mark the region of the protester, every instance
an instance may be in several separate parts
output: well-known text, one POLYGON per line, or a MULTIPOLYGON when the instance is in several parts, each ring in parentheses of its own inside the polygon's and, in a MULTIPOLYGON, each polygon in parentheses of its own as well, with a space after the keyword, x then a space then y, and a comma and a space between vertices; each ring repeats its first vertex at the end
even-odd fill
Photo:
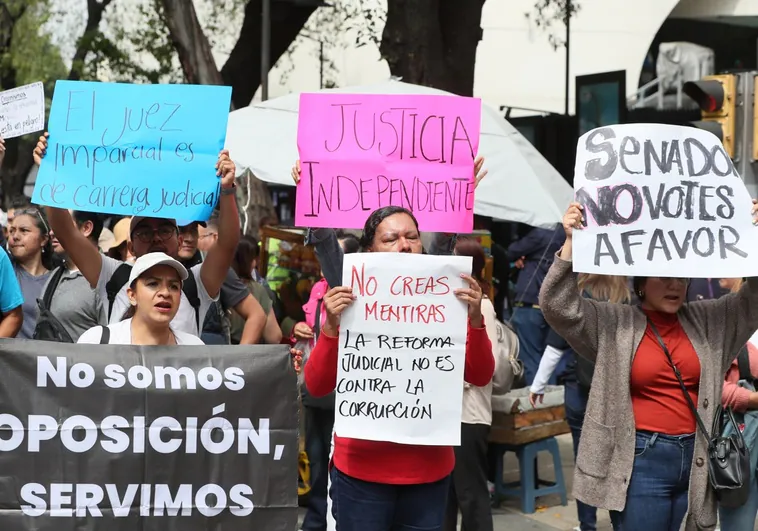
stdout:
MULTIPOLYGON (((231 316, 233 312, 242 320, 242 328, 238 332, 235 344, 255 344, 259 342, 266 328, 266 315, 260 303, 251 294, 246 284, 239 279, 232 266, 227 271, 221 289, 219 299, 212 304, 203 323, 201 338, 207 344, 232 344, 231 316)), ((198 231, 209 225, 213 227, 218 227, 218 217, 214 211, 208 222, 180 222, 180 241, 179 258, 185 267, 190 268, 202 263, 203 259, 217 243, 217 237, 206 241, 202 252, 198 247, 200 240, 198 231)), ((234 266, 234 258, 231 265, 234 266)))
POLYGON ((114 238, 109 247, 105 252, 108 257, 127 263, 134 263, 135 258, 131 253, 128 246, 129 232, 131 221, 131 217, 126 217, 121 219, 114 225, 113 232, 114 238))
MULTIPOLYGON (((722 393, 722 404, 724 408, 730 407, 735 414, 750 455, 751 471, 749 480, 750 488, 748 499, 742 506, 734 508, 719 507, 719 518, 721 531, 738 531, 754 529, 758 512, 758 477, 756 468, 758 464, 758 393, 755 388, 758 371, 758 349, 753 342, 758 335, 755 334, 740 353, 743 358, 734 361, 727 372, 722 393), (740 363, 744 363, 744 368, 740 367, 740 363)), ((740 285, 742 279, 727 279, 733 281, 737 281, 740 285)), ((722 288, 729 288, 722 283, 722 288)))
POLYGON ((744 278, 720 278, 719 281, 719 286, 723 293, 733 293, 738 292, 744 282, 744 278))
POLYGON ((182 291, 182 283, 188 279, 188 272, 179 262, 164 253, 154 252, 142 255, 131 268, 126 291, 130 308, 124 320, 105 326, 93 327, 80 337, 78 343, 89 343, 145 345, 203 345, 204 343, 196 336, 174 328, 172 322, 180 307, 182 291))
MULTIPOLYGON (((686 529, 710 529, 716 525, 716 499, 708 478, 707 433, 696 437, 697 423, 668 358, 668 351, 685 384, 688 393, 705 425, 710 427, 722 393, 723 375, 738 352, 758 326, 758 278, 750 278, 740 291, 712 301, 686 303, 687 279, 636 276, 634 284, 641 306, 601 303, 582 297, 572 267, 572 234, 583 222, 582 206, 572 202, 563 219, 566 240, 541 288, 540 305, 548 322, 579 354, 596 362, 575 468, 574 497, 589 505, 610 510, 614 530, 678 530, 684 519, 686 529)), ((758 200, 753 200, 753 217, 758 211, 758 200)))
MULTIPOLYGON (((236 275, 249 291, 249 296, 253 297, 261 307, 266 318, 266 323, 263 330, 262 339, 266 344, 279 344, 282 340, 282 333, 273 308, 273 303, 266 289, 253 279, 254 262, 257 256, 257 242, 253 237, 243 236, 238 244, 232 268, 236 275)), ((244 334, 245 319, 234 309, 231 316, 231 340, 233 344, 239 344, 244 334)))
MULTIPOLYGON (((211 303, 218 298, 221 286, 229 269, 239 237, 240 228, 235 193, 235 166, 224 149, 219 155, 216 165, 217 177, 220 177, 220 195, 218 202, 220 211, 218 240, 202 264, 193 267, 181 295, 182 303, 176 313, 174 326, 178 330, 199 336, 201 327, 211 303)), ((91 244, 75 227, 68 211, 60 208, 48 207, 51 224, 56 236, 94 289, 98 290, 102 299, 107 301, 109 323, 116 323, 121 320, 129 305, 126 282, 131 265, 102 255, 91 244)), ((128 245, 132 254, 138 258, 151 252, 163 252, 171 256, 177 256, 180 243, 176 222, 172 219, 155 218, 136 216, 130 220, 128 245)), ((46 132, 39 140, 34 152, 35 163, 39 165, 46 152, 48 135, 46 132)))
POLYGON ((516 285, 513 307, 512 323, 519 338, 521 359, 524 364, 524 377, 526 385, 531 385, 538 368, 541 356, 545 348, 549 328, 544 318, 538 302, 540 287, 551 264, 554 255, 563 243, 564 237, 558 226, 556 229, 533 228, 522 238, 512 243, 507 250, 508 259, 520 268, 516 285))
MULTIPOLYGON (((40 298, 39 317, 34 334, 35 339, 70 342, 75 343, 82 334, 93 327, 108 323, 105 307, 97 291, 91 289, 90 285, 51 230, 52 250, 63 262, 50 276, 43 290, 40 298)), ((102 217, 96 213, 73 211, 72 216, 78 231, 85 236, 93 247, 97 247, 103 223, 102 217)))
MULTIPOLYGON (((311 489, 309 493, 307 511, 300 531, 327 531, 327 506, 330 451, 332 434, 334 427, 334 405, 335 399, 333 393, 320 398, 312 397, 304 386, 301 392, 305 421, 305 448, 310 466, 311 489)), ((304 364, 308 363, 308 354, 315 345, 326 317, 326 309, 323 303, 329 286, 323 276, 312 288, 309 300, 303 307, 305 321, 298 323, 293 327, 292 342, 308 345, 303 349, 306 354, 304 364)), ((360 243, 355 236, 338 231, 337 237, 344 254, 359 252, 360 243)))
MULTIPOLYGON (((582 429, 586 411, 594 368, 594 363, 577 355, 564 340, 551 329, 547 346, 541 360, 537 373, 531 386, 529 400, 532 407, 543 400, 546 385, 562 357, 568 356, 570 360, 561 382, 564 388, 564 403, 567 422, 571 431, 573 445, 574 459, 576 461, 582 429)), ((603 301, 615 304, 627 304, 631 302, 632 296, 628 278, 621 276, 615 276, 580 274, 578 278, 578 287, 583 296, 598 301, 603 301)), ((580 524, 579 531, 597 531, 597 509, 577 499, 577 516, 580 524)))
POLYGON ((23 295, 12 264, 7 252, 0 252, 0 337, 5 338, 15 338, 21 329, 23 321, 23 310, 22 306, 24 301, 23 295))
MULTIPOLYGON (((417 446, 335 437, 332 473, 332 489, 333 511, 340 531, 387 531, 404 528, 440 529, 443 523, 450 478, 455 459, 452 446, 417 446)), ((324 396, 334 391, 336 384, 339 324, 341 313, 355 300, 351 288, 337 285, 328 291, 324 300, 327 316, 320 336, 303 371, 307 388, 314 397, 324 396)), ((373 212, 367 219, 361 240, 362 249, 371 252, 403 252, 420 254, 422 249, 418 224, 411 211, 398 207, 384 207, 373 212)), ((485 329, 481 311, 482 290, 470 275, 461 275, 470 287, 456 290, 455 295, 468 305, 468 328, 464 380, 478 386, 488 385, 495 367, 491 344, 485 329)))
POLYGON ((17 337, 32 340, 37 319, 38 310, 37 301, 40 297, 44 286, 50 275, 50 271, 53 267, 53 256, 48 224, 43 215, 38 209, 32 207, 16 211, 9 232, 10 236, 9 245, 14 264, 15 271, 24 299, 22 307, 24 316, 21 329, 17 337))
MULTIPOLYGON (((488 441, 492 419, 492 401, 493 383, 491 379, 486 385, 476 386, 469 383, 464 384, 460 446, 454 447, 455 463, 450 483, 444 531, 455 531, 458 527, 458 511, 461 515, 462 529, 466 531, 492 531, 493 525, 487 477, 488 459, 488 441)), ((482 275, 485 265, 485 255, 482 247, 476 240, 469 238, 458 239, 454 251, 455 255, 472 257, 472 276, 478 284, 483 294, 481 301, 481 311, 484 316, 484 325, 492 347, 498 344, 498 327, 494 305, 487 295, 489 288, 482 275)), ((499 366, 504 361, 494 357, 494 374, 497 374, 499 366)))

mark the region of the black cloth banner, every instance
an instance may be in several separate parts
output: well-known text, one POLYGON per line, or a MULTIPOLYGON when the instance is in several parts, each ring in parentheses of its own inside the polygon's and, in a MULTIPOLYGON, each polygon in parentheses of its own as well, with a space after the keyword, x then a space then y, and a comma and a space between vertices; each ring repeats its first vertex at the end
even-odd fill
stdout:
POLYGON ((70 531, 293 531, 297 522, 297 483, 298 427, 297 384, 288 349, 282 346, 156 347, 81 345, 0 339, 0 530, 70 531))

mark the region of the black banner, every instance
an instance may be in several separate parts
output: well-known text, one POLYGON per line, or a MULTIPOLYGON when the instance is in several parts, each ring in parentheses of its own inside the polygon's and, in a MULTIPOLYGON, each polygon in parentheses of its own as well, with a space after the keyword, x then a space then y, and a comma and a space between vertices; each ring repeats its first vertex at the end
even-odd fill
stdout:
POLYGON ((293 531, 297 521, 297 472, 298 438, 297 384, 288 349, 281 346, 239 347, 154 347, 77 345, 2 339, 0 349, 0 529, 47 531, 244 531, 293 531))

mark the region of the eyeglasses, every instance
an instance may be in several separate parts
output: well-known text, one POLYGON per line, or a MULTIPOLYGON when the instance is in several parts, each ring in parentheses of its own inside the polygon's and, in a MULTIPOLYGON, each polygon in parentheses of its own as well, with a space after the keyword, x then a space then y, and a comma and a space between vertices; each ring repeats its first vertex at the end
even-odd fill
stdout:
POLYGON ((150 243, 154 238, 155 234, 157 234, 161 241, 165 242, 174 236, 178 234, 177 228, 170 225, 164 225, 155 229, 148 227, 137 228, 132 235, 144 243, 150 243))
POLYGON ((203 239, 214 236, 217 236, 218 233, 214 232, 207 232, 202 235, 199 236, 199 239, 203 239))

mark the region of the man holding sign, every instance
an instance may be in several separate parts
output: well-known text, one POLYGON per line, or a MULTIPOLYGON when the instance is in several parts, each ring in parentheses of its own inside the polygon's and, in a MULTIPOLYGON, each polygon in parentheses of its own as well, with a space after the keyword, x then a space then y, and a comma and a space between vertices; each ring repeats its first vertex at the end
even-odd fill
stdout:
MULTIPOLYGON (((208 157, 206 140, 206 153, 197 152, 205 134, 218 146, 222 146, 229 99, 228 90, 223 90, 222 105, 213 104, 214 111, 224 116, 223 121, 216 115, 209 123, 210 131, 199 132, 185 127, 190 118, 180 94, 162 93, 162 97, 174 96, 170 105, 140 101, 150 97, 151 86, 118 86, 100 83, 72 84, 59 82, 56 87, 50 124, 54 146, 53 160, 45 157, 48 150, 48 133, 40 137, 34 153, 40 176, 52 176, 52 180, 37 179, 34 196, 40 204, 46 204, 52 230, 93 288, 99 289, 101 300, 108 301, 109 323, 120 322, 129 306, 126 292, 129 266, 99 253, 75 227, 67 208, 77 204, 77 197, 110 197, 106 206, 90 202, 89 209, 114 213, 142 213, 131 219, 129 247, 136 258, 151 252, 162 252, 177 259, 180 240, 174 215, 207 217, 217 203, 220 211, 218 241, 203 263, 192 267, 182 295, 182 302, 173 323, 175 329, 198 336, 209 307, 217 298, 232 261, 240 231, 235 192, 235 167, 226 150, 221 150, 217 159, 208 157), (111 128, 106 119, 99 120, 106 112, 100 100, 113 101, 116 94, 129 95, 122 128, 111 128), (64 159, 73 139, 82 142, 79 165, 70 153, 66 167, 64 159), (164 183, 159 200, 150 203, 150 182, 164 183), (192 155, 182 150, 187 166, 180 167, 190 175, 178 173, 179 144, 185 145, 192 155), (101 147, 122 155, 102 161, 96 160, 101 147), (99 145, 87 144, 94 130, 99 131, 99 145), (186 184, 186 192, 176 191, 177 179, 186 184), (126 189, 133 179, 146 186, 126 189), (73 116, 84 112, 91 119, 91 123, 73 116), (172 164, 162 165, 159 158, 171 156, 172 164), (87 105, 80 108, 82 93, 88 94, 87 105), (82 183, 82 172, 91 176, 90 184, 82 183), (92 195, 94 189, 101 189, 105 195, 92 195), (143 141, 135 152, 135 138, 143 141), (208 166, 196 168, 198 161, 208 166), (177 173, 167 175, 165 170, 173 170, 177 173), (101 181, 111 181, 110 185, 102 185, 101 181), (215 160, 215 176, 211 164, 215 160)), ((188 86, 180 89, 186 100, 188 86)), ((169 86, 161 86, 160 91, 167 91, 169 86)))
POLYGON ((412 213, 402 207, 385 207, 372 212, 365 224, 362 241, 365 250, 380 253, 349 255, 343 286, 333 287, 325 297, 327 321, 305 367, 305 382, 312 396, 323 396, 336 389, 335 447, 332 483, 333 508, 340 531, 389 531, 398 527, 441 529, 454 459, 452 446, 460 435, 460 414, 463 380, 480 387, 490 382, 494 369, 493 349, 485 330, 481 310, 482 289, 470 275, 470 261, 466 260, 466 273, 449 258, 423 257, 418 223, 412 213), (380 264, 391 256, 385 252, 406 253, 392 257, 394 274, 380 264), (436 423, 448 423, 449 429, 430 432, 436 423), (399 385, 397 379, 402 377, 409 381, 399 385))
POLYGON ((720 433, 708 433, 722 397, 723 375, 741 348, 758 327, 758 231, 755 227, 758 201, 753 201, 752 220, 748 193, 715 135, 691 128, 637 124, 594 129, 579 139, 575 181, 576 197, 563 218, 566 241, 543 283, 539 302, 548 323, 582 356, 596 363, 575 469, 574 496, 588 505, 609 510, 616 531, 680 529, 712 529, 716 524, 716 500, 730 490, 713 488, 724 484, 709 477, 709 442, 720 433), (582 297, 577 284, 577 271, 634 276, 634 288, 641 306, 601 303, 582 297), (741 289, 717 300, 686 303, 689 276, 709 277, 750 276, 741 289))

